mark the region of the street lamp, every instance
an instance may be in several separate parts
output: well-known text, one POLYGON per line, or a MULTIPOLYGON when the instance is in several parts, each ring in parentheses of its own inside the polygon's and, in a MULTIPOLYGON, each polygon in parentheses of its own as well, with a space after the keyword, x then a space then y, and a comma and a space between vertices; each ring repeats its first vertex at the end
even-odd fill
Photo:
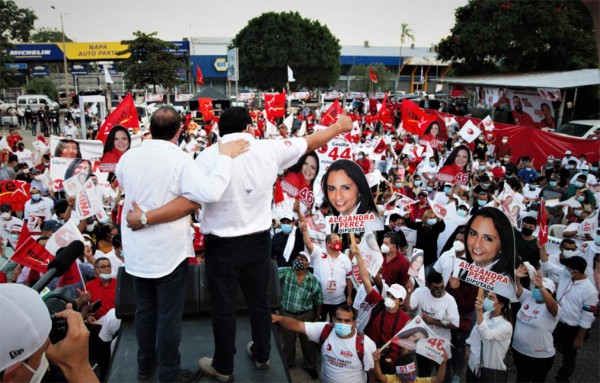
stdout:
MULTIPOLYGON (((67 101, 67 110, 70 106, 70 98, 68 78, 68 72, 67 61, 66 50, 65 37, 63 19, 63 15, 61 11, 60 13, 61 26, 62 38, 63 58, 64 74, 65 90, 67 101)), ((49 6, 54 10, 56 10, 56 9, 53 5, 49 6)))

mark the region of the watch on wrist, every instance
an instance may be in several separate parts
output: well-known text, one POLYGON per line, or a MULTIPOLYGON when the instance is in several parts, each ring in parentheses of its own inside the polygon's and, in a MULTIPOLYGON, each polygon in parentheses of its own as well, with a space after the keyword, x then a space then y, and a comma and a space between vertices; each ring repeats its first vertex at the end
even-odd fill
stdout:
POLYGON ((149 226, 148 225, 148 224, 145 212, 142 212, 142 213, 140 217, 140 223, 145 227, 149 226))

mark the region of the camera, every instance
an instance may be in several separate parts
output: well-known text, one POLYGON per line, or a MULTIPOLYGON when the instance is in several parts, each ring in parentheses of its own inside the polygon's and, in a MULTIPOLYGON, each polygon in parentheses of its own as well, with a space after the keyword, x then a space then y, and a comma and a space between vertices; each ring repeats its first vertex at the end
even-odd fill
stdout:
POLYGON ((50 341, 55 344, 65 338, 68 330, 67 320, 64 318, 57 318, 54 314, 65 310, 68 303, 72 304, 74 310, 77 310, 76 302, 68 297, 68 291, 65 287, 56 289, 43 298, 43 299, 50 314, 52 322, 51 330, 49 336, 50 341))

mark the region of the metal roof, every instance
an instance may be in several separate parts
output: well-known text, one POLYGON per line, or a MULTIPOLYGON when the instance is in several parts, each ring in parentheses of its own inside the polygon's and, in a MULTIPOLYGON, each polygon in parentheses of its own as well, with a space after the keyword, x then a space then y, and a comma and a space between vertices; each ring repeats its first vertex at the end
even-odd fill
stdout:
POLYGON ((536 73, 510 74, 479 76, 457 77, 447 77, 435 80, 440 83, 450 84, 473 85, 514 88, 554 88, 563 89, 574 88, 583 86, 600 85, 600 69, 584 69, 582 70, 566 71, 558 72, 536 73))

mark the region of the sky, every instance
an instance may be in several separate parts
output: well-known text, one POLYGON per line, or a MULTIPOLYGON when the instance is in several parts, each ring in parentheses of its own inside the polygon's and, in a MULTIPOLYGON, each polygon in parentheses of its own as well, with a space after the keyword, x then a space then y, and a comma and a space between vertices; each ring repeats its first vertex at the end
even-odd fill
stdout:
POLYGON ((34 27, 60 28, 60 14, 63 14, 65 34, 76 42, 119 41, 132 38, 135 31, 140 30, 147 33, 158 31, 158 37, 164 40, 177 41, 187 37, 234 37, 251 19, 269 11, 281 12, 296 11, 306 18, 320 21, 339 39, 342 46, 363 45, 364 41, 369 41, 369 46, 400 46, 400 23, 408 23, 414 34, 416 47, 429 47, 448 35, 454 24, 455 9, 467 4, 468 0, 236 0, 214 1, 188 0, 14 0, 19 7, 32 9, 38 17, 34 27), (57 10, 50 9, 52 4, 57 10))

